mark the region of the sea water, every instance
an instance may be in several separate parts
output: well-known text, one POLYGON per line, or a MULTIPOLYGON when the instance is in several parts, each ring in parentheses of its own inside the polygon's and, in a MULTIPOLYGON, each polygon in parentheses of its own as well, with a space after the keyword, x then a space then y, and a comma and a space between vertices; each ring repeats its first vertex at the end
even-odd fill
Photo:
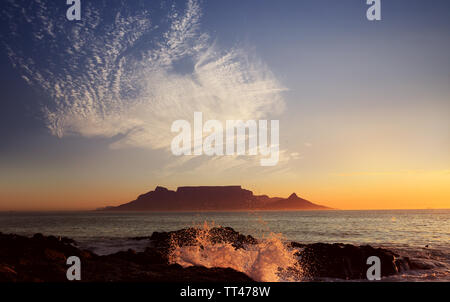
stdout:
POLYGON ((6 212, 0 213, 0 232, 24 235, 31 235, 38 232, 46 235, 65 236, 75 239, 79 247, 103 255, 131 248, 141 252, 149 243, 147 240, 133 240, 132 237, 149 236, 155 231, 172 231, 188 227, 203 225, 228 226, 245 235, 249 234, 261 240, 260 244, 238 251, 227 245, 209 245, 202 241, 204 248, 186 247, 176 250, 173 256, 174 261, 184 266, 195 265, 230 267, 245 272, 256 280, 267 281, 282 281, 274 273, 278 267, 288 266, 292 264, 292 256, 294 251, 286 249, 283 243, 290 241, 296 241, 302 243, 313 243, 317 242, 332 243, 338 242, 359 245, 369 244, 375 247, 382 247, 390 249, 403 256, 408 256, 430 268, 426 270, 410 271, 383 279, 389 281, 406 281, 423 280, 450 281, 450 210, 384 210, 382 211, 328 211, 248 212, 134 213, 99 212, 48 212, 32 213, 6 212))

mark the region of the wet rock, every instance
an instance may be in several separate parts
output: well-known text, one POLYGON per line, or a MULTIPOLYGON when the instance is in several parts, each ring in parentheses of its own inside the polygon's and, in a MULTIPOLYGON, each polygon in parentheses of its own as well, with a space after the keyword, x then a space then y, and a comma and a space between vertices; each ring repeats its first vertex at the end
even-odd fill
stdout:
POLYGON ((4 264, 0 264, 0 282, 10 281, 16 281, 17 279, 17 272, 10 266, 4 264))
MULTIPOLYGON (((169 232, 154 232, 149 238, 149 246, 142 252, 137 252, 131 249, 104 256, 99 256, 89 251, 77 249, 72 239, 36 234, 30 238, 12 234, 0 234, 0 281, 29 282, 67 281, 66 276, 67 265, 65 260, 70 256, 78 256, 81 261, 83 282, 134 281, 200 282, 225 281, 243 282, 252 281, 246 274, 227 268, 210 268, 195 266, 184 268, 177 264, 169 264, 168 255, 174 246, 197 245, 202 243, 196 239, 202 236, 212 243, 230 243, 237 249, 244 248, 248 245, 259 243, 256 239, 249 235, 245 236, 228 227, 217 227, 207 230, 195 228, 190 228, 169 232)), ((416 263, 389 250, 367 246, 359 246, 338 243, 332 244, 319 243, 307 244, 292 242, 288 246, 297 250, 296 255, 303 272, 303 276, 311 280, 322 280, 326 278, 353 279, 366 279, 366 273, 369 266, 366 262, 368 257, 373 256, 379 257, 381 261, 381 276, 387 276, 411 269, 426 269, 431 267, 425 263, 416 263)))
POLYGON ((366 279, 366 273, 369 266, 365 263, 370 256, 376 256, 380 258, 381 262, 381 275, 386 276, 393 275, 411 268, 409 259, 405 257, 403 258, 389 250, 378 248, 374 248, 368 245, 363 246, 359 246, 337 243, 333 244, 319 243, 305 245, 300 243, 292 242, 291 247, 300 249, 296 254, 299 258, 299 262, 304 271, 305 276, 314 280, 322 278, 357 279, 366 279))
POLYGON ((229 243, 237 249, 243 248, 249 244, 256 244, 257 240, 250 235, 244 236, 230 227, 214 227, 206 231, 200 228, 189 228, 168 232, 155 232, 151 235, 150 239, 156 248, 168 248, 171 246, 181 246, 194 245, 198 244, 197 238, 203 235, 207 236, 208 241, 214 244, 219 243, 229 243))
POLYGON ((10 234, 8 235, 0 233, 0 282, 62 282, 67 281, 66 276, 66 259, 71 256, 78 256, 81 261, 81 282, 113 282, 117 281, 138 282, 159 282, 163 281, 170 282, 198 282, 225 281, 248 282, 253 280, 241 272, 226 268, 216 268, 194 267, 184 268, 179 265, 169 265, 165 254, 162 249, 150 247, 143 252, 138 252, 130 250, 104 256, 99 256, 91 252, 81 250, 72 245, 73 240, 62 240, 53 236, 45 236, 41 234, 35 234, 32 238, 10 234))
POLYGON ((53 250, 47 248, 47 249, 44 250, 45 258, 51 261, 64 261, 66 258, 64 254, 60 252, 53 250))
POLYGON ((66 280, 66 259, 70 256, 77 256, 83 260, 87 256, 91 256, 91 253, 87 251, 82 251, 70 244, 71 240, 61 240, 53 236, 45 236, 41 234, 36 234, 30 238, 12 234, 4 234, 0 233, 0 261, 16 272, 14 276, 4 270, 0 271, 0 279, 4 281, 22 281, 26 282, 45 281, 62 281, 66 280))
POLYGON ((128 239, 133 240, 140 241, 143 240, 150 240, 151 237, 149 236, 139 236, 137 237, 132 237, 128 239))

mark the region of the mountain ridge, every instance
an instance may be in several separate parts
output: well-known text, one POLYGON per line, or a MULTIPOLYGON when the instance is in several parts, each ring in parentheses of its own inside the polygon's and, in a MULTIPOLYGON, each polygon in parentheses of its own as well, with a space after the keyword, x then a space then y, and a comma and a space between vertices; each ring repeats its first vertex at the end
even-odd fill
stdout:
POLYGON ((109 206, 98 210, 107 211, 228 211, 251 210, 328 210, 331 208, 313 203, 305 199, 298 197, 296 193, 292 193, 288 198, 274 197, 270 197, 266 195, 256 195, 251 191, 243 188, 239 185, 231 185, 229 186, 183 186, 179 187, 175 190, 170 190, 162 186, 158 186, 152 191, 140 195, 134 200, 118 206, 109 206))

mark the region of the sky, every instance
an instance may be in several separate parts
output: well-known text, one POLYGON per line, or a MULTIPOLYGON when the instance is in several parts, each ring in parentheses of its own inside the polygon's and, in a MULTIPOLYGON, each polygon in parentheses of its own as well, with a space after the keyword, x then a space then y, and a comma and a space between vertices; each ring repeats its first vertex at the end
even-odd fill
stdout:
POLYGON ((65 1, 8 1, 1 2, 0 53, 0 211, 21 210, 85 210, 128 202, 159 185, 172 189, 186 185, 241 185, 257 194, 286 197, 293 192, 313 202, 340 209, 405 209, 450 208, 450 3, 444 0, 428 1, 410 0, 382 1, 381 21, 366 20, 367 6, 363 0, 239 1, 103 1, 81 0, 81 21, 67 21, 65 1), (255 156, 174 156, 169 148, 174 135, 170 130, 172 122, 179 119, 192 121, 194 111, 202 111, 205 119, 280 120, 280 159, 275 167, 262 167, 255 156))

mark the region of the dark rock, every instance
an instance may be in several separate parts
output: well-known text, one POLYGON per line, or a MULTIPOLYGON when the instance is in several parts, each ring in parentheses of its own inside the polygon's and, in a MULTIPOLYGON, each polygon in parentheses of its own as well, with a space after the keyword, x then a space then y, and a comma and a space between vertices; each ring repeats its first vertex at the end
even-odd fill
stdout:
POLYGON ((0 264, 0 282, 13 281, 17 281, 17 273, 13 268, 9 266, 4 264, 0 264))
POLYGON ((140 241, 143 240, 150 240, 151 237, 149 236, 139 236, 137 237, 132 237, 128 239, 133 240, 140 241))
MULTIPOLYGON (((142 252, 137 252, 131 249, 104 256, 100 256, 85 250, 81 250, 73 245, 73 240, 35 234, 32 238, 11 234, 7 235, 0 233, 0 282, 8 281, 19 282, 31 282, 66 281, 66 259, 70 256, 77 256, 81 259, 82 271, 82 281, 86 282, 95 281, 99 282, 110 281, 136 281, 143 282, 150 281, 191 282, 232 281, 236 282, 253 281, 243 273, 227 268, 208 268, 196 266, 184 268, 177 264, 169 264, 168 255, 173 247, 200 244, 196 239, 199 235, 207 237, 207 241, 214 243, 230 243, 237 249, 245 248, 246 245, 256 244, 258 241, 250 235, 245 236, 228 227, 216 227, 206 231, 196 228, 190 228, 169 232, 155 232, 149 237, 151 245, 142 252)), ((296 255, 303 272, 303 276, 312 280, 321 280, 325 278, 354 279, 366 279, 366 273, 369 266, 366 262, 368 257, 373 256, 379 257, 381 261, 381 272, 382 276, 392 275, 410 269, 426 269, 431 267, 425 263, 416 263, 389 250, 367 246, 359 246, 338 243, 332 244, 319 243, 306 244, 291 242, 289 247, 298 249, 296 255)))
POLYGON ((150 281, 181 282, 229 281, 244 282, 249 282, 253 280, 241 272, 226 268, 216 268, 194 267, 184 268, 179 265, 168 265, 167 254, 161 249, 150 247, 143 252, 137 252, 132 249, 105 256, 99 256, 91 252, 80 250, 71 244, 72 240, 61 240, 53 236, 45 236, 41 234, 36 234, 30 238, 11 234, 7 235, 0 233, 0 282, 60 282, 67 281, 66 276, 66 259, 71 256, 78 256, 81 261, 81 277, 83 282, 127 281, 146 282, 150 281))
POLYGON ((381 276, 387 276, 392 275, 406 270, 411 269, 410 260, 406 257, 403 258, 389 250, 378 248, 374 248, 368 245, 362 246, 356 246, 348 244, 337 243, 333 244, 318 243, 305 245, 294 242, 290 245, 301 250, 296 254, 299 258, 299 262, 307 277, 313 279, 328 278, 351 279, 366 279, 366 273, 369 266, 365 263, 370 256, 376 256, 380 258, 381 262, 381 276))
POLYGON ((208 239, 212 244, 223 243, 230 243, 234 247, 238 249, 241 248, 248 244, 256 244, 257 240, 250 235, 244 236, 230 227, 214 227, 206 232, 199 228, 189 228, 168 232, 154 232, 150 238, 153 245, 157 248, 166 248, 178 246, 196 245, 198 236, 204 231, 208 239))

